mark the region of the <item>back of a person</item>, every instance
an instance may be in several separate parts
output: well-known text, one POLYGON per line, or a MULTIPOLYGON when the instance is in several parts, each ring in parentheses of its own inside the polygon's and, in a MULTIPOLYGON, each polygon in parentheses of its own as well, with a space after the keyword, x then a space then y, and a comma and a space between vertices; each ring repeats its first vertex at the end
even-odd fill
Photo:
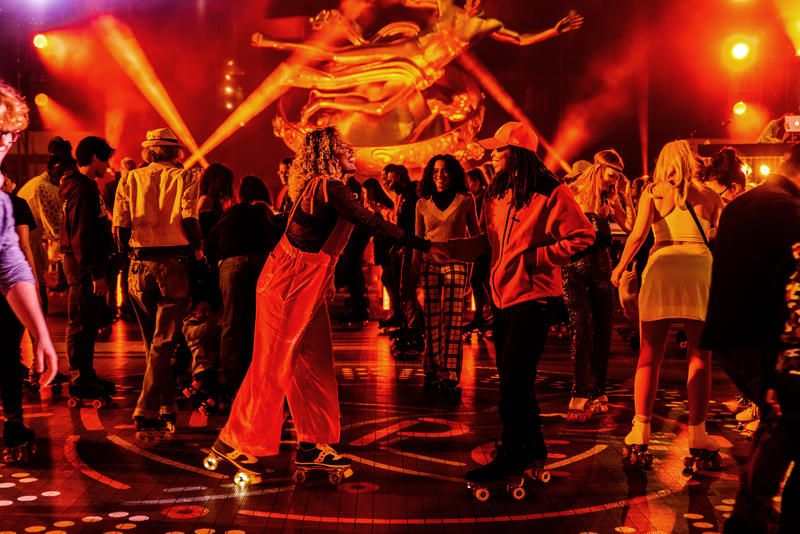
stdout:
POLYGON ((181 225, 182 215, 186 211, 185 200, 187 192, 196 197, 196 193, 190 193, 189 188, 196 188, 196 180, 192 179, 191 171, 160 163, 153 163, 146 167, 131 171, 118 187, 125 188, 125 194, 129 207, 131 222, 131 246, 135 248, 144 246, 151 247, 170 247, 187 245, 188 241, 181 225))
POLYGON ((278 225, 274 218, 264 204, 239 204, 229 209, 220 219, 211 232, 209 239, 214 241, 218 248, 219 260, 223 260, 230 257, 262 254, 266 256, 274 247, 280 237, 278 225))

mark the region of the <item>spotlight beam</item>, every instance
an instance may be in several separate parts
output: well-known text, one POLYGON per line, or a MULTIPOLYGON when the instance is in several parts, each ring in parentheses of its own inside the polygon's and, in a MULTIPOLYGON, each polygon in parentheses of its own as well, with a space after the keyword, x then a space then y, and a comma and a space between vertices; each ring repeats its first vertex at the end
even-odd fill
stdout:
MULTIPOLYGON (((197 153, 198 145, 169 95, 130 28, 112 16, 104 15, 96 20, 93 24, 99 37, 115 60, 176 135, 193 154, 197 153)), ((194 163, 198 161, 204 166, 208 166, 208 162, 202 155, 198 157, 189 157, 194 163)))
POLYGON ((540 143, 545 149, 558 163, 564 170, 569 171, 570 166, 538 130, 533 123, 491 72, 470 52, 466 52, 459 57, 458 61, 466 71, 473 75, 481 86, 507 113, 533 130, 538 137, 540 143))

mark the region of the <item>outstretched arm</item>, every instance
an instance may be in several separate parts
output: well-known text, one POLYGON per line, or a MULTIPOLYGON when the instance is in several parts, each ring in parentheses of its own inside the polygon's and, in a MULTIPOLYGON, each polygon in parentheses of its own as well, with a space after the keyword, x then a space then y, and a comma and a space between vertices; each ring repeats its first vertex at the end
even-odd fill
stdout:
POLYGON ((565 33, 579 29, 582 25, 584 20, 583 15, 572 12, 560 20, 554 27, 539 33, 534 34, 530 33, 522 34, 504 27, 490 35, 495 40, 521 46, 527 46, 547 40, 565 33))

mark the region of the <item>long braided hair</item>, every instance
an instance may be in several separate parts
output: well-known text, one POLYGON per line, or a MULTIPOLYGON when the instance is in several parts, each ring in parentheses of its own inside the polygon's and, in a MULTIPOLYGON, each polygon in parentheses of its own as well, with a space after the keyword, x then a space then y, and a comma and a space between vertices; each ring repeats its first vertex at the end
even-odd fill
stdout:
POLYGON ((508 190, 512 190, 512 202, 517 211, 529 203, 533 195, 537 190, 537 183, 540 178, 548 177, 557 181, 557 177, 549 170, 535 153, 529 150, 514 146, 510 146, 505 149, 511 151, 508 170, 496 175, 488 188, 487 196, 491 198, 501 198, 508 190))
POLYGON ((345 182, 340 162, 341 156, 352 157, 353 149, 334 126, 314 130, 307 133, 293 161, 289 171, 288 186, 288 193, 291 200, 295 202, 301 195, 307 183, 315 177, 319 176, 325 179, 345 182))

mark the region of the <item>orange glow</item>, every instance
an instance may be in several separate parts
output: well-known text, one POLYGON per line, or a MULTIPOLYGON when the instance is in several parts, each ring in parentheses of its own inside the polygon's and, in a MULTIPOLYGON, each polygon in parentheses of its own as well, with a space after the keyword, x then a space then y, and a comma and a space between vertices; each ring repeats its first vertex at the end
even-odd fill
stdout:
MULTIPOLYGON (((121 22, 112 16, 106 15, 96 20, 93 24, 99 37, 115 60, 177 136, 191 152, 195 153, 199 150, 197 144, 189 129, 163 85, 131 30, 121 22)), ((203 154, 198 157, 191 156, 194 163, 198 161, 204 166, 209 165, 203 154)))
POLYGON ((43 34, 38 34, 34 36, 33 41, 34 46, 39 49, 42 49, 48 46, 48 38, 43 34))
POLYGON ((383 286, 382 301, 382 310, 386 311, 390 310, 391 307, 389 294, 386 288, 384 287, 383 286))
POLYGON ((46 93, 39 93, 35 96, 34 100, 35 104, 39 107, 42 108, 47 106, 49 102, 49 99, 46 93))
POLYGON ((34 100, 45 129, 62 132, 79 132, 85 130, 80 121, 76 116, 60 103, 44 94, 39 94, 34 100), (44 96, 44 99, 40 99, 39 96, 44 96), (42 100, 46 101, 42 105, 42 100))
POLYGON ((784 25, 786 32, 794 47, 796 55, 800 56, 800 3, 795 0, 775 0, 775 4, 779 15, 784 25))
POLYGON ((759 41, 756 37, 749 35, 737 34, 731 36, 724 41, 722 48, 722 61, 729 70, 736 71, 741 71, 747 69, 755 62, 757 54, 756 54, 759 41))
POLYGON ((767 176, 771 173, 771 169, 768 165, 764 164, 759 167, 759 173, 763 176, 767 176))
POLYGON ((732 110, 735 115, 744 115, 747 111, 747 106, 745 102, 741 101, 740 101, 735 104, 734 105, 732 110))
POLYGON ((116 107, 106 110, 105 117, 105 137, 113 147, 119 147, 122 140, 122 134, 127 115, 127 110, 123 107, 116 107))
POLYGON ((741 142, 752 142, 758 137, 765 125, 770 120, 770 116, 767 110, 753 103, 747 104, 742 102, 745 106, 745 112, 740 114, 736 113, 736 106, 734 106, 734 112, 731 116, 731 121, 729 128, 731 137, 741 140, 741 142))

